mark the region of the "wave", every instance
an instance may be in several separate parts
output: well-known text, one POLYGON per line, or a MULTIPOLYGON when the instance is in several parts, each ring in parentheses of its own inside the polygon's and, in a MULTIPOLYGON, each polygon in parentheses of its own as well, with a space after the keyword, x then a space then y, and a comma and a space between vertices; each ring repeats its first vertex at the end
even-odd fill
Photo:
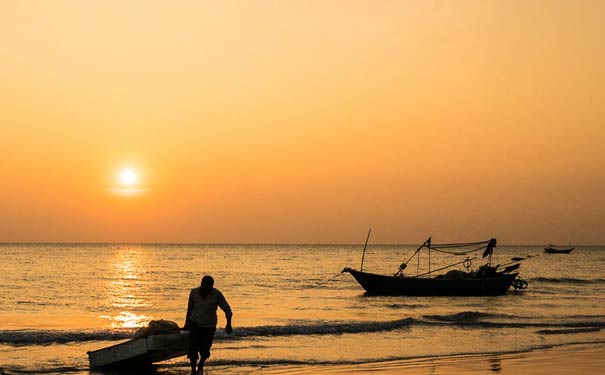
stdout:
MULTIPOLYGON (((252 337, 269 337, 303 335, 329 335, 363 333, 381 332, 404 328, 410 326, 414 321, 413 317, 391 321, 349 322, 326 322, 311 324, 301 324, 278 326, 241 327, 235 330, 232 334, 227 336, 223 331, 217 332, 216 339, 223 340, 252 337)), ((2 330, 0 334, 0 344, 17 346, 62 344, 92 341, 113 341, 131 338, 134 331, 130 330, 82 331, 36 330, 2 330)))
POLYGON ((385 305, 386 308, 393 309, 414 309, 426 307, 426 305, 422 304, 417 304, 397 303, 391 303, 393 304, 389 304, 385 305))
POLYGON ((75 342, 98 341, 113 341, 131 338, 133 334, 134 330, 105 330, 83 331, 47 330, 0 330, 0 344, 5 344, 17 346, 30 345, 39 345, 62 344, 75 342))
POLYGON ((595 327, 605 328, 605 321, 581 322, 554 322, 550 323, 532 322, 524 322, 520 321, 516 322, 501 322, 479 321, 460 321, 456 322, 445 322, 441 323, 437 322, 418 322, 419 324, 428 325, 447 325, 465 327, 490 328, 555 328, 559 327, 564 328, 590 328, 595 327))
POLYGON ((449 322, 476 322, 481 319, 488 318, 508 318, 512 319, 516 318, 518 319, 524 317, 521 317, 503 314, 499 314, 487 313, 475 311, 464 311, 460 312, 446 315, 425 315, 424 318, 429 319, 440 321, 449 322))
POLYGON ((533 278, 529 279, 530 282, 547 283, 556 283, 577 284, 601 284, 605 283, 605 278, 584 279, 570 278, 554 278, 542 277, 533 278))
POLYGON ((560 333, 580 333, 597 331, 605 328, 605 316, 597 315, 577 315, 565 317, 558 317, 559 321, 549 322, 544 322, 536 321, 535 317, 531 317, 503 314, 486 313, 475 311, 463 311, 457 313, 442 315, 425 315, 422 320, 415 321, 416 324, 426 326, 457 326, 483 328, 544 328, 536 333, 543 333, 541 334, 560 333), (575 318, 589 318, 592 320, 586 321, 568 321, 575 318), (488 319, 499 319, 502 321, 494 321, 488 319))
MULTIPOLYGON (((232 333, 231 336, 236 337, 265 337, 280 336, 303 335, 328 335, 341 334, 381 332, 410 327, 416 320, 412 318, 406 318, 391 321, 340 322, 325 322, 308 325, 304 324, 277 326, 269 326, 247 327, 240 328, 232 333)), ((219 334, 216 336, 220 337, 223 335, 219 334)))
MULTIPOLYGON (((420 327, 459 327, 483 329, 504 328, 540 328, 545 332, 550 331, 575 329, 577 333, 586 332, 587 329, 600 329, 605 328, 605 317, 595 315, 591 321, 573 322, 566 321, 552 322, 539 322, 533 321, 528 318, 502 314, 495 314, 472 311, 465 311, 447 315, 430 315, 417 319, 411 317, 388 321, 357 321, 353 322, 329 321, 316 322, 312 324, 275 325, 250 327, 238 327, 231 335, 227 335, 221 330, 217 332, 216 339, 225 341, 259 337, 275 337, 305 335, 334 335, 383 332, 420 327), (491 321, 490 318, 506 319, 503 321, 491 321)), ((0 344, 16 346, 62 344, 95 341, 113 341, 131 338, 134 330, 63 331, 57 330, 2 330, 0 334, 0 344)))
POLYGON ((597 332, 604 328, 602 327, 587 327, 585 328, 576 328, 562 329, 542 330, 536 331, 536 333, 545 335, 558 334, 569 334, 584 333, 597 332))
POLYGON ((581 316, 596 319, 591 321, 572 321, 564 320, 572 317, 558 317, 562 321, 546 322, 535 321, 535 318, 503 314, 499 314, 485 313, 473 311, 464 311, 462 312, 445 315, 425 315, 422 320, 415 321, 416 324, 426 326, 457 326, 487 328, 530 328, 534 327, 541 328, 576 328, 599 327, 605 327, 605 316, 595 315, 581 316), (493 318, 506 319, 503 321, 497 321, 483 320, 486 318, 493 318))
POLYGON ((68 366, 46 367, 33 369, 29 367, 7 367, 5 368, 0 366, 0 375, 19 374, 51 374, 78 373, 90 371, 89 370, 88 366, 68 366))

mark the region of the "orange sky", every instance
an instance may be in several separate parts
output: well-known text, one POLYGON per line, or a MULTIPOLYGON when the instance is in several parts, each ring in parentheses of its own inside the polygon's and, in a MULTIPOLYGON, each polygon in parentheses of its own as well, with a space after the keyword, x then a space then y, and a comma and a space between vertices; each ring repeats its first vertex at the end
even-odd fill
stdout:
POLYGON ((373 226, 373 242, 421 243, 429 234, 437 240, 474 240, 496 236, 501 243, 605 244, 605 2, 601 1, 418 1, 101 1, 5 1, 0 6, 0 241, 265 242, 363 242, 368 226, 373 226), (137 194, 116 194, 116 176, 124 166, 138 172, 137 194))

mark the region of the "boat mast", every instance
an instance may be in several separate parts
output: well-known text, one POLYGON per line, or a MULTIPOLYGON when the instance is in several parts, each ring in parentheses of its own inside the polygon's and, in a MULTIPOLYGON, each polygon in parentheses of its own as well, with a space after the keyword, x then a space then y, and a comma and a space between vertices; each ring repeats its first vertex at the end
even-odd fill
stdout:
POLYGON ((360 268, 360 272, 364 271, 363 270, 363 266, 365 255, 366 250, 370 235, 371 231, 371 227, 370 227, 368 232, 364 247, 362 255, 361 265, 360 268))
POLYGON ((429 272, 430 270, 430 254, 431 238, 433 237, 429 237, 416 251, 412 257, 415 255, 417 255, 417 278, 419 274, 420 260, 420 250, 424 247, 426 246, 429 252, 429 272))
POLYGON ((431 273, 431 239, 429 236, 429 242, 426 248, 429 250, 429 273, 431 273))

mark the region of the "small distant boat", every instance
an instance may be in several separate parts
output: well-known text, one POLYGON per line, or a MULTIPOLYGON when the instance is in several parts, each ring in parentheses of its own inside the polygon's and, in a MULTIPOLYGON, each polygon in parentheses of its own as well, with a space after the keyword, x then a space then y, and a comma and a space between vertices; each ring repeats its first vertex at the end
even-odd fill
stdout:
POLYGON ((169 333, 158 333, 145 337, 126 341, 122 343, 97 350, 88 352, 90 369, 139 369, 150 366, 154 363, 188 354, 189 342, 189 331, 180 331, 169 333))
POLYGON ((576 248, 562 248, 552 245, 550 245, 543 249, 545 253, 556 254, 568 254, 576 248))
POLYGON ((473 243, 445 244, 441 245, 431 244, 430 237, 408 260, 400 265, 398 271, 393 275, 385 275, 363 272, 363 260, 359 271, 348 267, 344 268, 342 272, 350 273, 365 291, 369 295, 441 296, 467 296, 500 295, 506 294, 511 286, 517 289, 523 289, 527 287, 527 282, 519 278, 517 272, 512 272, 519 268, 519 263, 524 258, 517 258, 511 262, 503 265, 491 266, 491 256, 496 243, 495 239, 473 243), (429 272, 412 276, 404 274, 408 262, 418 255, 421 248, 426 248, 429 252, 429 272), (468 255, 463 261, 444 267, 430 271, 430 250, 457 255, 468 255), (484 249, 483 258, 489 257, 487 263, 474 272, 470 271, 473 258, 469 258, 468 254, 484 249), (462 270, 452 270, 443 275, 431 276, 435 272, 445 269, 462 264, 467 268, 466 272, 462 270), (464 247, 473 247, 473 249, 464 251, 459 250, 451 251, 443 250, 449 248, 461 248, 464 247))

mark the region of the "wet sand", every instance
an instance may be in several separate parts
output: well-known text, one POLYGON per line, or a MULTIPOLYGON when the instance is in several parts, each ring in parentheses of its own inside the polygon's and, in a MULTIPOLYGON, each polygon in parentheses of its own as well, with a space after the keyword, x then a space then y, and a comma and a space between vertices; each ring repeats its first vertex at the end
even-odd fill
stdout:
POLYGON ((605 367, 605 344, 582 344, 578 345, 569 345, 548 349, 537 350, 519 353, 471 355, 391 361, 384 362, 336 366, 308 366, 304 367, 292 366, 263 370, 263 374, 344 374, 365 373, 387 375, 398 374, 421 375, 503 374, 509 375, 526 374, 530 375, 535 374, 563 375, 576 374, 594 374, 601 373, 605 367))

